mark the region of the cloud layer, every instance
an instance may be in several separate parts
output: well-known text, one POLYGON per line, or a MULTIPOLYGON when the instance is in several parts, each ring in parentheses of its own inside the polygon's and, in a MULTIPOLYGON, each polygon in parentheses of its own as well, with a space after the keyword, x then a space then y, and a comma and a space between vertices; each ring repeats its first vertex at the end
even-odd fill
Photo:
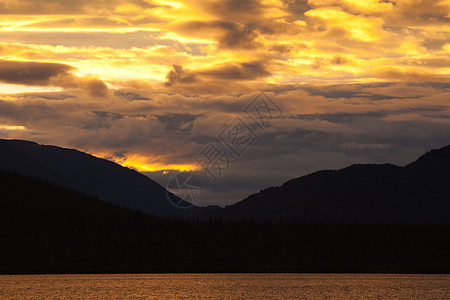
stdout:
POLYGON ((260 0, 166 1, 152 0, 77 1, 53 0, 40 3, 26 0, 0 1, 0 137, 26 139, 80 149, 138 169, 165 184, 175 171, 194 169, 206 184, 204 203, 221 204, 232 203, 257 190, 323 168, 338 168, 351 163, 382 162, 406 163, 427 149, 449 144, 450 100, 450 3, 444 0, 363 0, 260 0), (215 184, 200 169, 195 157, 212 141, 218 141, 221 133, 237 118, 250 122, 243 110, 258 96, 262 90, 283 109, 282 117, 275 119, 263 130, 254 129, 257 138, 241 157, 236 158, 215 184))

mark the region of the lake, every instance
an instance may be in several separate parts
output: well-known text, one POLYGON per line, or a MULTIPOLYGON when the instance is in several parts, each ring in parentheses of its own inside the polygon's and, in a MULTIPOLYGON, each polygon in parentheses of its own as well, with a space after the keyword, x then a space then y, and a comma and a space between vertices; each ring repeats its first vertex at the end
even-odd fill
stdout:
POLYGON ((66 298, 77 299, 231 299, 368 299, 450 299, 450 275, 394 274, 87 274, 79 275, 0 275, 0 299, 61 299, 66 298))

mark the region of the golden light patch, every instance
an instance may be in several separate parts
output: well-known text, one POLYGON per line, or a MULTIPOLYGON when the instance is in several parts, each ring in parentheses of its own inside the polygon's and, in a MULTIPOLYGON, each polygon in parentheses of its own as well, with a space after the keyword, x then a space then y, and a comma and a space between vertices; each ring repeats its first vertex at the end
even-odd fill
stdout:
POLYGON ((443 46, 443 50, 447 52, 448 53, 450 53, 450 43, 448 43, 443 46))
POLYGON ((1 125, 0 123, 0 130, 4 130, 19 131, 26 130, 26 127, 22 126, 15 126, 1 125))
POLYGON ((186 36, 182 36, 176 33, 172 32, 167 32, 159 38, 164 39, 170 39, 182 42, 183 43, 195 43, 206 44, 214 42, 214 40, 213 39, 197 38, 186 36))
POLYGON ((154 163, 148 162, 149 158, 147 157, 136 155, 131 155, 124 159, 120 158, 113 158, 114 161, 122 166, 136 169, 139 171, 145 171, 149 172, 160 171, 172 170, 181 171, 194 171, 202 169, 198 165, 190 164, 176 164, 154 163))
POLYGON ((352 12, 361 13, 368 15, 375 14, 390 12, 393 8, 393 4, 384 2, 377 0, 309 0, 308 3, 314 7, 331 7, 329 6, 343 7, 348 10, 352 12))
POLYGON ((366 18, 350 14, 338 9, 324 8, 317 8, 304 13, 309 17, 318 18, 324 21, 328 27, 339 27, 344 29, 350 33, 351 38, 362 41, 370 42, 380 40, 385 34, 382 28, 383 23, 383 19, 374 17, 366 18))
POLYGON ((151 9, 147 11, 153 15, 154 15, 170 21, 174 21, 178 22, 192 20, 210 20, 214 18, 210 15, 201 11, 191 4, 186 1, 171 1, 155 0, 154 3, 161 6, 151 9))
POLYGON ((37 86, 30 86, 15 84, 8 84, 0 83, 0 94, 14 94, 25 93, 46 92, 55 92, 62 91, 63 89, 59 87, 55 87, 47 86, 43 87, 37 86))
POLYGON ((136 12, 140 10, 139 7, 136 6, 132 4, 125 4, 120 6, 119 6, 115 8, 115 11, 121 13, 125 13, 136 12))
POLYGON ((387 12, 393 9, 393 5, 392 3, 388 3, 377 0, 343 0, 343 3, 353 7, 357 11, 369 13, 377 12, 387 12))

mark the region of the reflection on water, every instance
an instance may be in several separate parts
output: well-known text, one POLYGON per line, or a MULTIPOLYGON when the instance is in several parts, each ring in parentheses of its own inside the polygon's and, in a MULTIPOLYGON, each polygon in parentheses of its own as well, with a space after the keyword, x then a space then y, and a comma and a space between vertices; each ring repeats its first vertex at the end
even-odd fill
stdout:
POLYGON ((450 275, 422 275, 384 274, 119 274, 88 275, 0 275, 0 299, 59 299, 63 298, 126 299, 258 299, 266 298, 275 299, 360 299, 364 298, 385 299, 445 299, 450 297, 450 275))

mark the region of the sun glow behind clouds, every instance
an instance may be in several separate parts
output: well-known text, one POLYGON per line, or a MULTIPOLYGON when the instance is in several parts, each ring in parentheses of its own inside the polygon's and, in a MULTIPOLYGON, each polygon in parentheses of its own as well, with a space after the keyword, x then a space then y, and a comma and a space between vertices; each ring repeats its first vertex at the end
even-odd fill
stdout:
POLYGON ((21 131, 26 130, 26 127, 22 126, 14 126, 4 125, 0 125, 0 130, 6 130, 10 131, 8 130, 15 131, 21 131))
POLYGON ((196 171, 201 170, 200 166, 196 164, 173 164, 164 162, 160 162, 161 156, 158 157, 154 156, 147 156, 140 154, 136 154, 122 155, 112 154, 108 152, 94 152, 86 151, 97 157, 98 157, 110 160, 125 167, 131 168, 141 172, 171 171, 181 171, 179 172, 196 171))
POLYGON ((182 165, 170 164, 166 165, 160 164, 162 165, 156 164, 148 165, 144 164, 134 161, 126 161, 125 163, 121 163, 122 166, 132 168, 137 170, 141 172, 146 172, 165 171, 169 171, 174 170, 182 172, 192 171, 196 171, 201 170, 201 168, 195 165, 182 165))
POLYGON ((196 171, 202 169, 198 165, 188 164, 169 164, 150 162, 152 161, 150 158, 137 155, 133 155, 124 159, 120 158, 113 158, 113 160, 123 166, 135 169, 142 172, 167 171, 172 170, 183 171, 181 172, 190 171, 196 171))
POLYGON ((62 91, 63 89, 59 87, 49 87, 31 86, 12 84, 6 84, 0 83, 0 95, 3 94, 14 94, 25 93, 46 92, 53 92, 62 91))

